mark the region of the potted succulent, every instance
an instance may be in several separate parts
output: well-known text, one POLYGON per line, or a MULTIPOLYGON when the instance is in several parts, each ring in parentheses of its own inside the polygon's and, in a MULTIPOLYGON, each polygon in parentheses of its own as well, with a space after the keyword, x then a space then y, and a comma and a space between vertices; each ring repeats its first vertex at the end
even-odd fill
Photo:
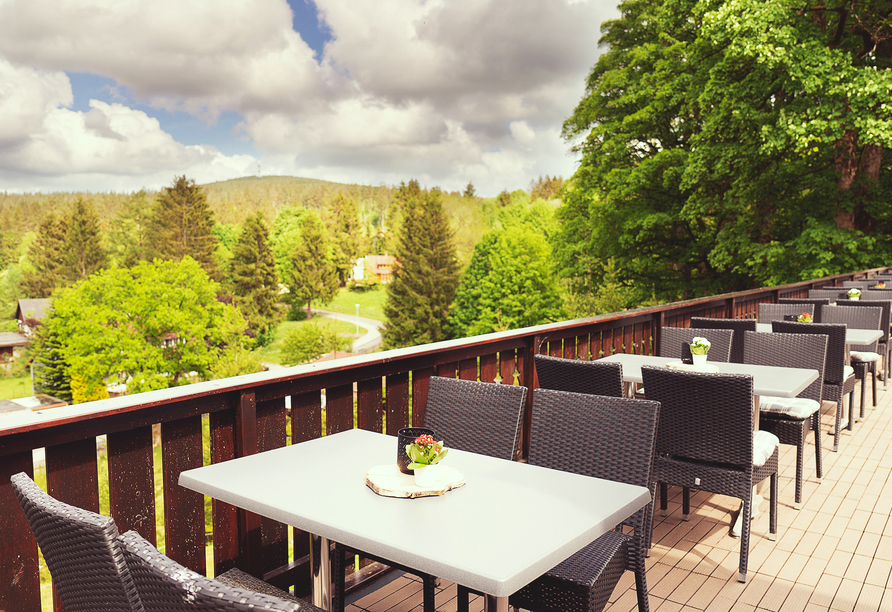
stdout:
POLYGON ((435 466, 448 454, 448 449, 443 446, 443 441, 436 441, 431 435, 425 434, 416 438, 413 443, 406 446, 406 451, 411 461, 407 468, 414 470, 415 483, 419 486, 429 486, 435 483, 438 475, 435 466))
POLYGON ((690 350, 692 355, 694 366, 700 366, 705 365, 708 351, 712 344, 705 338, 701 337, 694 337, 690 344, 690 350))
POLYGON ((847 290, 847 295, 850 300, 859 300, 862 292, 859 288, 854 287, 847 290))
POLYGON ((796 321, 803 323, 812 323, 813 319, 812 315, 807 312, 804 312, 797 316, 796 321))

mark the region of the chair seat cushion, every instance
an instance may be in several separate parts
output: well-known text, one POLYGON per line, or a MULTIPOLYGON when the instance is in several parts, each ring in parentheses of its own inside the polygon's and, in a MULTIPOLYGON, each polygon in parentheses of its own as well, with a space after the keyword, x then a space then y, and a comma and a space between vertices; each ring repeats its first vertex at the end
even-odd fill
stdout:
POLYGON ((760 468, 772 455, 779 444, 779 440, 777 436, 767 431, 758 430, 753 433, 753 465, 760 468))
POLYGON ((867 362, 875 362, 880 361, 882 357, 879 353, 873 352, 852 351, 850 355, 852 361, 867 362))
POLYGON ((844 380, 848 379, 849 377, 854 376, 855 372, 853 367, 846 365, 844 368, 844 380))
POLYGON ((760 402, 760 412, 780 414, 796 419, 804 419, 809 417, 821 408, 817 401, 811 399, 794 397, 794 398, 767 396, 762 396, 760 402))

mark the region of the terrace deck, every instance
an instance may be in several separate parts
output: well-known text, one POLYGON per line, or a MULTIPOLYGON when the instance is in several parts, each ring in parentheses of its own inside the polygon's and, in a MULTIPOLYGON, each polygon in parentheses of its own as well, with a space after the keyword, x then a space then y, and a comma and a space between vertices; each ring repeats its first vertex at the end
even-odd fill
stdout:
MULTIPOLYGON (((736 611, 807 612, 830 611, 892 611, 892 411, 892 389, 884 393, 879 383, 877 408, 871 409, 869 388, 865 420, 855 424, 853 433, 844 432, 839 453, 831 453, 832 435, 823 435, 825 478, 819 484, 814 477, 814 445, 806 449, 802 510, 794 509, 795 446, 782 446, 780 461, 779 533, 775 543, 767 539, 768 525, 767 501, 761 505, 764 512, 753 521, 747 584, 736 582, 740 541, 727 535, 729 523, 740 502, 728 497, 699 492, 692 495, 692 513, 688 522, 681 520, 681 488, 670 487, 669 514, 663 518, 657 510, 653 547, 646 566, 652 612, 736 611)), ((350 605, 348 612, 405 612, 422 609, 421 583, 407 574, 350 605)), ((627 571, 607 608, 611 612, 629 612, 637 609, 633 574, 627 571)), ((455 585, 444 583, 437 597, 437 610, 456 611, 455 585)), ((832 431, 835 403, 823 403, 823 433, 832 431)), ((471 602, 471 610, 482 610, 482 599, 471 602)))

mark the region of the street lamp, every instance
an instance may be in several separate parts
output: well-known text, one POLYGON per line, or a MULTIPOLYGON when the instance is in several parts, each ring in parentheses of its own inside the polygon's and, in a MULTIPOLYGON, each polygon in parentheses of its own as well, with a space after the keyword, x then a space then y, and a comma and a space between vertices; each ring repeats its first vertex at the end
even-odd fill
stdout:
POLYGON ((360 304, 359 303, 355 303, 357 321, 356 322, 356 334, 359 334, 359 320, 358 322, 360 304))

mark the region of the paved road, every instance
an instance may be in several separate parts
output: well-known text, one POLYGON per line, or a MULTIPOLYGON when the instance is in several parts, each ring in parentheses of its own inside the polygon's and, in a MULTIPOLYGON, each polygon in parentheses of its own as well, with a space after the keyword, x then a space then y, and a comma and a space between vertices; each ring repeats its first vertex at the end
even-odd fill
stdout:
POLYGON ((381 346, 382 341, 382 337, 379 329, 383 328, 384 323, 373 319, 313 308, 313 315, 319 315, 351 323, 365 329, 367 332, 354 341, 352 349, 352 353, 368 353, 373 352, 381 346))

